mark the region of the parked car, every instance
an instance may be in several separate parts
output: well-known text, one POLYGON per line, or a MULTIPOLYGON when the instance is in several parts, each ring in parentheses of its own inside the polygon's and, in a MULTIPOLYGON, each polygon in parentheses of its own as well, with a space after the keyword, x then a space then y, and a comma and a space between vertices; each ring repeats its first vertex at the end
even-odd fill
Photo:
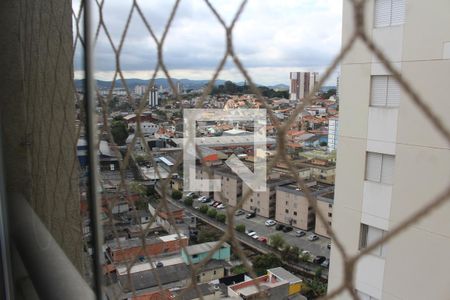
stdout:
POLYGON ((326 259, 326 257, 322 256, 316 256, 313 261, 313 263, 319 264, 323 263, 326 259))
POLYGON ((310 241, 314 241, 319 239, 319 237, 317 235, 313 234, 309 236, 308 239, 310 241))
POLYGON ((259 236, 256 234, 252 236, 252 238, 257 239, 259 239, 259 236))
POLYGON ((284 233, 285 232, 289 232, 293 230, 294 229, 290 226, 286 226, 282 229, 284 233))
POLYGON ((266 237, 259 237, 258 240, 259 241, 265 244, 267 244, 268 240, 266 237))
POLYGON ((206 203, 204 201, 209 197, 203 196, 202 196, 198 198, 198 201, 202 203, 206 203))
POLYGON ((285 226, 283 224, 279 224, 274 228, 278 231, 283 230, 285 226))
POLYGON ((265 221, 265 225, 268 226, 272 226, 276 225, 277 222, 273 220, 269 219, 265 221))
POLYGON ((327 259, 325 260, 321 263, 322 268, 323 267, 328 268, 329 266, 329 261, 330 263, 329 259, 327 259))
POLYGON ((195 211, 196 210, 199 210, 200 208, 200 206, 194 206, 195 211))
POLYGON ((207 198, 201 202, 206 203, 208 203, 212 201, 213 200, 209 197, 205 197, 207 198))
POLYGON ((216 201, 218 202, 214 203, 213 207, 217 208, 220 204, 221 206, 221 202, 216 201))
POLYGON ((213 206, 217 204, 219 202, 216 201, 214 201, 208 204, 209 206, 213 206))
POLYGON ((252 230, 248 230, 250 231, 247 231, 247 235, 253 237, 251 236, 256 235, 256 232, 252 230))
POLYGON ((185 196, 188 197, 193 197, 191 198, 195 197, 195 193, 194 192, 190 192, 185 196))
POLYGON ((296 230, 295 234, 297 237, 301 237, 306 235, 305 231, 301 230, 296 230))
POLYGON ((157 262, 156 265, 157 268, 160 268, 164 266, 165 265, 161 262, 157 262))
POLYGON ((226 206, 224 204, 220 203, 217 207, 219 209, 224 209, 226 206))
POLYGON ((243 215, 246 213, 242 210, 239 210, 235 212, 235 216, 238 216, 243 215))
POLYGON ((250 213, 249 212, 246 216, 247 219, 254 218, 256 215, 256 213, 254 212, 250 213))

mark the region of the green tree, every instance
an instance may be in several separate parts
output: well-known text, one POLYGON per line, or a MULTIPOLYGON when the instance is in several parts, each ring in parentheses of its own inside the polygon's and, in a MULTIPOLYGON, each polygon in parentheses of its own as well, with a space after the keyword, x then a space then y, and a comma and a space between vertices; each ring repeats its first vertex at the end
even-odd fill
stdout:
POLYGON ((282 235, 277 233, 271 236, 270 235, 269 241, 269 245, 275 248, 276 249, 281 249, 285 245, 285 241, 282 235))
POLYGON ((299 260, 299 248, 295 246, 293 247, 289 245, 286 244, 282 251, 282 255, 283 259, 289 261, 298 262, 299 260))
POLYGON ((314 299, 318 298, 325 295, 327 291, 327 284, 323 283, 319 278, 315 277, 311 280, 310 280, 306 283, 306 287, 302 291, 303 294, 309 298, 314 299))
POLYGON ((197 239, 199 243, 202 243, 216 241, 220 239, 221 233, 218 231, 212 228, 209 228, 205 227, 199 231, 197 239))
POLYGON ((231 268, 231 273, 234 275, 243 274, 241 273, 245 273, 248 271, 245 268, 245 266, 241 264, 242 265, 238 265, 231 268))
POLYGON ((243 233, 245 233, 246 226, 244 225, 246 224, 237 224, 235 228, 236 231, 243 233))
POLYGON ((215 216, 215 217, 218 222, 225 223, 226 219, 226 215, 221 213, 220 213, 215 216))
POLYGON ((118 116, 120 117, 116 117, 112 120, 111 127, 111 133, 113 137, 115 143, 120 146, 125 144, 126 140, 128 136, 128 132, 127 127, 123 118, 124 117, 118 116))
POLYGON ((303 261, 307 262, 311 260, 311 256, 310 254, 306 252, 304 254, 303 251, 300 255, 300 260, 303 261))
POLYGON ((216 210, 212 208, 211 208, 207 211, 207 215, 212 218, 215 218, 217 214, 217 210, 216 210))
POLYGON ((203 205, 200 206, 199 211, 204 214, 205 214, 207 213, 209 209, 208 205, 203 204, 203 205))
POLYGON ((172 197, 174 200, 178 200, 182 198, 182 192, 178 191, 179 190, 174 190, 172 193, 172 197))
POLYGON ((193 203, 193 199, 190 197, 188 197, 184 199, 184 203, 186 206, 190 206, 191 207, 193 203))
POLYGON ((282 262, 281 261, 275 254, 271 253, 267 254, 264 254, 256 256, 253 260, 253 268, 256 274, 259 276, 266 274, 268 269, 282 266, 282 262))

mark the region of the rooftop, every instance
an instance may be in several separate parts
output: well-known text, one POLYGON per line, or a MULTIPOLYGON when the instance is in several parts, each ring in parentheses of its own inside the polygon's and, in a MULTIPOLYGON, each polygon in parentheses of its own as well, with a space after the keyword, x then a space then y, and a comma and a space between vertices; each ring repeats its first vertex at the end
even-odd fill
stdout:
MULTIPOLYGON (((187 253, 190 255, 193 255, 208 252, 215 247, 218 242, 208 242, 206 243, 205 243, 194 245, 189 246, 185 248, 187 253)), ((221 248, 225 247, 229 247, 231 246, 227 243, 224 243, 221 248)))
POLYGON ((287 281, 291 284, 302 282, 302 279, 301 279, 288 271, 285 269, 281 267, 277 267, 277 268, 268 269, 267 271, 270 273, 271 273, 276 276, 276 277, 287 281))

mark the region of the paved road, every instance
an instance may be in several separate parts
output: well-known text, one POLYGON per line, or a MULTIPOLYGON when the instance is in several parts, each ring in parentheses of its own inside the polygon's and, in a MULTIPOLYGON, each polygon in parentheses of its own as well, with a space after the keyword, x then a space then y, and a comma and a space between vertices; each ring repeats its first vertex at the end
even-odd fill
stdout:
MULTIPOLYGON (((264 224, 267 219, 259 216, 250 219, 246 219, 245 215, 235 216, 235 224, 243 224, 246 226, 246 230, 252 230, 256 232, 259 237, 263 236, 268 238, 272 235, 277 233, 281 234, 286 242, 292 246, 296 246, 300 249, 309 251, 313 256, 324 256, 329 258, 330 250, 326 247, 330 243, 330 239, 320 236, 318 240, 312 242, 306 239, 308 236, 314 233, 313 231, 306 232, 306 235, 302 237, 295 237, 295 227, 293 231, 286 233, 281 231, 277 231, 274 226, 269 227, 264 224)), ((204 205, 195 200, 194 199, 193 207, 204 205)))

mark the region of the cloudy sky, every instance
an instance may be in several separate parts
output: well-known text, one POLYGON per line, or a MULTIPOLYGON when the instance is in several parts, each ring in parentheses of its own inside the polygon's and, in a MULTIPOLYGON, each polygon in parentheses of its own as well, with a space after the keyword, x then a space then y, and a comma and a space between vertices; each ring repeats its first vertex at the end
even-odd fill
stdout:
MULTIPOLYGON (((256 83, 269 85, 288 82, 290 71, 322 71, 339 51, 341 42, 342 0, 249 0, 242 15, 235 27, 233 37, 234 46, 237 54, 256 83)), ((225 51, 225 31, 203 0, 182 0, 164 46, 164 60, 173 78, 210 79, 225 51)), ((156 62, 156 47, 138 14, 134 11, 121 53, 121 65, 126 78, 150 78, 156 62)), ((116 46, 120 42, 132 0, 105 0, 104 9, 104 21, 116 46)), ((139 4, 158 37, 161 37, 174 1, 164 0, 141 0, 139 4)), ((95 51, 96 75, 99 79, 110 80, 115 69, 115 58, 105 34, 102 30, 95 51)), ((241 1, 234 0, 211 1, 227 23, 231 21, 241 1)), ((218 78, 227 80, 240 81, 244 79, 230 59, 218 78)), ((74 69, 80 70, 78 54, 74 69)), ((335 76, 326 83, 334 84, 335 76)))

